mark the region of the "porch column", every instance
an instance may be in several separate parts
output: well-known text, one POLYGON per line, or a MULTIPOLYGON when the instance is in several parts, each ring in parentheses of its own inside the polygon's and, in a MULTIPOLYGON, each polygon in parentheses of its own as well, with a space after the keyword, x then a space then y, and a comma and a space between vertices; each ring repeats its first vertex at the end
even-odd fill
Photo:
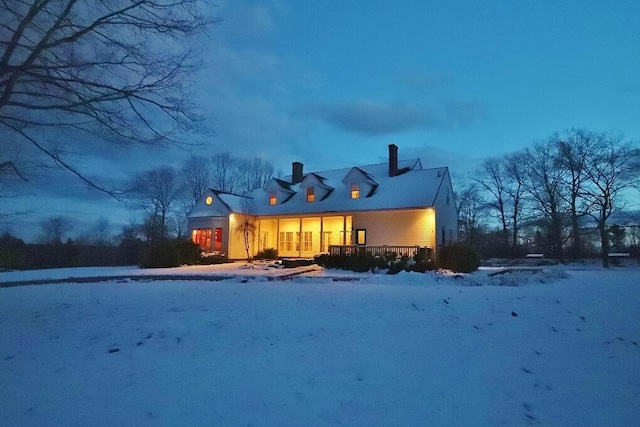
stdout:
POLYGON ((345 215, 341 217, 343 218, 342 240, 342 246, 343 246, 347 245, 346 234, 346 215, 345 215))
POLYGON ((298 257, 301 258, 302 246, 302 217, 300 217, 299 219, 299 223, 298 242, 299 247, 298 252, 298 257))
POLYGON ((320 241, 320 251, 321 253, 326 251, 326 249, 324 247, 324 236, 323 229, 324 217, 321 216, 320 219, 320 237, 319 235, 320 241))

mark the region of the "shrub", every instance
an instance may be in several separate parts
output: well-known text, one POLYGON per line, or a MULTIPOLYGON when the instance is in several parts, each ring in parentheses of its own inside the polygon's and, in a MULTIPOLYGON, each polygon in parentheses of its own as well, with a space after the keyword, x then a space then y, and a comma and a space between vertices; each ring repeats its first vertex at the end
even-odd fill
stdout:
POLYGON ((118 259, 118 265, 141 265, 147 244, 138 238, 132 239, 127 238, 122 240, 119 246, 118 259))
POLYGON ((25 263, 24 256, 24 252, 19 249, 11 248, 6 248, 0 247, 0 270, 5 269, 20 269, 24 268, 25 263))
POLYGON ((200 261, 200 247, 189 240, 177 239, 179 240, 163 240, 151 243, 144 253, 142 265, 143 268, 152 268, 175 267, 186 264, 198 264, 200 261))
POLYGON ((277 250, 273 248, 269 248, 257 253, 254 257, 254 259, 265 260, 274 260, 278 258, 277 250))
POLYGON ((372 270, 377 264, 377 262, 374 256, 365 252, 355 254, 335 255, 322 254, 315 257, 315 260, 318 265, 328 268, 342 269, 355 271, 358 272, 364 272, 372 270))
POLYGON ((457 272, 469 273, 477 270, 480 265, 480 256, 476 248, 471 245, 463 243, 455 243, 441 248, 438 257, 438 263, 439 267, 457 272))
POLYGON ((437 269, 437 265, 434 261, 430 260, 427 260, 423 258, 422 258, 415 260, 415 265, 414 263, 411 267, 411 271, 422 273, 424 273, 427 271, 432 271, 437 269))
POLYGON ((218 251, 202 251, 199 262, 200 264, 207 265, 221 264, 224 263, 229 262, 226 255, 218 251))
POLYGON ((402 271, 409 271, 408 269, 410 268, 409 257, 405 256, 401 256, 399 259, 395 253, 385 253, 386 264, 388 268, 387 274, 396 274, 402 271))
POLYGON ((370 253, 362 251, 354 254, 338 255, 332 255, 324 254, 320 255, 315 258, 317 264, 326 268, 332 268, 350 270, 357 272, 361 272, 386 270, 388 274, 396 274, 402 271, 409 271, 424 272, 430 270, 434 270, 435 266, 433 262, 424 260, 424 258, 417 255, 413 257, 404 256, 398 257, 396 253, 388 252, 381 256, 375 256, 370 253))
POLYGON ((10 235, 9 233, 6 233, 0 237, 0 269, 20 269, 25 267, 25 245, 23 241, 10 235))

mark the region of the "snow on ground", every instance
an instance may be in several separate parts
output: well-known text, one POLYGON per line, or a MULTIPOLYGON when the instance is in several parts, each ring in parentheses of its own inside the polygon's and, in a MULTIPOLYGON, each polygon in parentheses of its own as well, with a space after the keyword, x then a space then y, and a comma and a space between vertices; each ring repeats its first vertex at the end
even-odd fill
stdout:
POLYGON ((93 277, 118 277, 129 276, 133 277, 148 276, 211 276, 217 278, 225 278, 241 276, 251 277, 255 276, 272 277, 295 274, 300 272, 315 269, 321 269, 317 266, 311 266, 285 269, 273 262, 264 261, 249 264, 245 262, 238 262, 213 265, 203 265, 185 266, 177 268, 155 268, 145 269, 134 266, 122 267, 87 267, 0 272, 0 283, 32 281, 57 280, 71 278, 77 279, 93 277))
POLYGON ((466 275, 402 273, 394 276, 315 270, 287 280, 269 280, 285 272, 262 264, 252 268, 236 265, 160 270, 117 269, 71 269, 0 273, 0 283, 108 275, 119 279, 94 283, 0 287, 0 425, 225 425, 358 425, 560 425, 564 426, 637 425, 640 412, 640 267, 519 269, 507 273, 497 267, 466 275), (226 280, 127 281, 122 275, 148 274, 228 276, 226 280))

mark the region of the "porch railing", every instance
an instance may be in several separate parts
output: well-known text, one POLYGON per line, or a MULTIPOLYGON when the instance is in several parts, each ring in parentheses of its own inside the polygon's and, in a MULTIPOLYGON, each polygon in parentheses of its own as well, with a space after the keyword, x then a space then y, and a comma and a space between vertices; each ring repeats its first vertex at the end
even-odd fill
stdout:
POLYGON ((355 245, 330 245, 328 249, 329 254, 338 256, 347 255, 355 255, 368 253, 374 256, 383 256, 388 253, 394 253, 398 256, 404 256, 413 257, 417 254, 427 260, 433 260, 433 249, 431 248, 416 246, 377 246, 355 245))

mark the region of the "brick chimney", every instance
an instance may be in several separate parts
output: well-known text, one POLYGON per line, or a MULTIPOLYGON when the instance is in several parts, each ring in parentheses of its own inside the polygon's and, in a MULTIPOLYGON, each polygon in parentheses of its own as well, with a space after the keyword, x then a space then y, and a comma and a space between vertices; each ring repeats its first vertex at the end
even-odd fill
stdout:
POLYGON ((397 175, 398 169, 398 147, 394 144, 389 144, 388 149, 389 147, 389 177, 392 177, 397 175))
POLYGON ((292 184, 296 184, 301 182, 303 178, 303 164, 299 162, 293 162, 292 165, 292 184))

